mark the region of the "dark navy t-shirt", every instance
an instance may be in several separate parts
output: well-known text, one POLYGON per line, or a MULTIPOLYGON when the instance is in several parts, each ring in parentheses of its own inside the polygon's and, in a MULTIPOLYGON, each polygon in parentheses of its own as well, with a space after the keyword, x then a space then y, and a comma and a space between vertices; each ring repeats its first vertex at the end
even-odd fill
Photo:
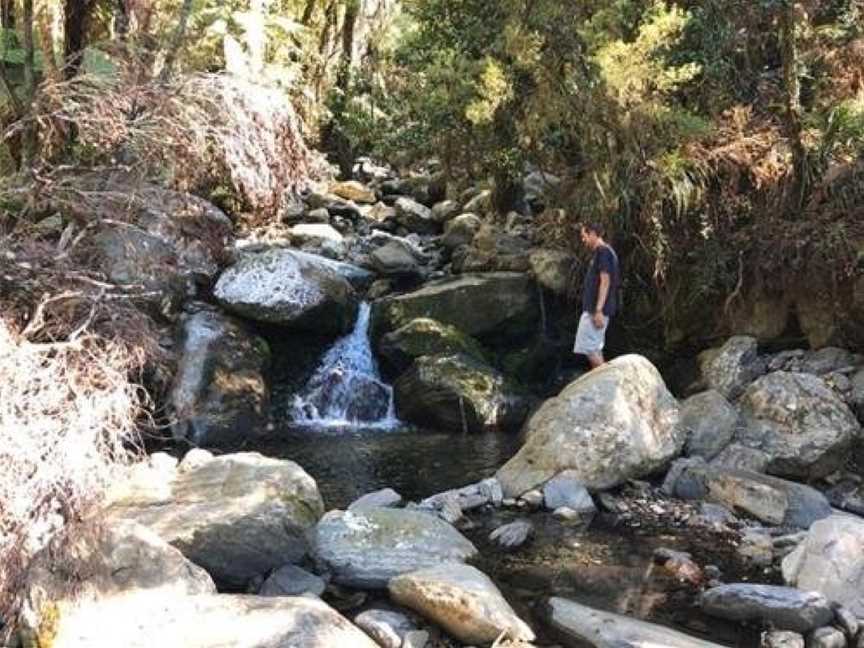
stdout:
POLYGON ((606 301, 603 308, 603 312, 608 318, 616 314, 618 306, 617 301, 618 288, 620 284, 620 271, 617 256, 610 246, 604 245, 597 248, 588 267, 583 286, 582 297, 582 306, 583 312, 593 313, 596 309, 600 280, 600 272, 607 272, 610 277, 610 286, 606 301))

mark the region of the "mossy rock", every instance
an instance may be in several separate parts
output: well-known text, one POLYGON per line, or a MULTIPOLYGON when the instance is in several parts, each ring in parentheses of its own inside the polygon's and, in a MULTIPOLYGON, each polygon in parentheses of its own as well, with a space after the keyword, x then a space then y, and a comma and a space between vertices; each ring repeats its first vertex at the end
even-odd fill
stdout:
POLYGON ((483 362, 489 363, 489 355, 477 340, 461 331, 454 326, 429 318, 417 318, 396 330, 384 336, 379 343, 379 352, 386 367, 394 374, 399 374, 406 370, 416 358, 441 354, 461 353, 483 362))

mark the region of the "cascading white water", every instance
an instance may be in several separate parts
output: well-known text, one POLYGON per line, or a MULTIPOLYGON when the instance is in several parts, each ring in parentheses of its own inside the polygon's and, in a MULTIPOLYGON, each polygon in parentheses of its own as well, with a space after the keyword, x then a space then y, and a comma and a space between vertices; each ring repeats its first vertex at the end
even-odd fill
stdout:
POLYGON ((348 335, 338 340, 326 353, 317 369, 300 394, 295 397, 292 414, 295 422, 307 425, 325 427, 375 427, 390 428, 398 424, 394 409, 392 388, 381 380, 371 348, 368 332, 371 308, 365 301, 360 307, 354 330, 348 335))

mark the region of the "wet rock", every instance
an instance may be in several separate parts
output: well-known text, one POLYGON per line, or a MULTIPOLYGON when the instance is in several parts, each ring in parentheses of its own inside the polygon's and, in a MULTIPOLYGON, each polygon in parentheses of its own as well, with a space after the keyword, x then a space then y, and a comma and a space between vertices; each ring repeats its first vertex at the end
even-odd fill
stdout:
POLYGON ((489 365, 463 354, 423 356, 415 360, 411 367, 394 382, 394 400, 399 417, 403 420, 456 432, 474 432, 499 429, 506 430, 516 429, 522 423, 530 405, 528 398, 514 382, 489 365))
POLYGON ((359 182, 355 181, 346 181, 331 185, 330 192, 344 199, 363 204, 374 204, 377 200, 374 192, 359 182))
POLYGON ((549 599, 543 611, 548 624, 565 645, 575 647, 589 646, 595 648, 651 648, 657 646, 668 648, 719 648, 719 644, 708 642, 669 628, 624 616, 591 608, 563 598, 554 597, 549 599))
POLYGON ((864 520, 855 516, 837 514, 816 522, 810 527, 805 541, 782 561, 784 579, 786 583, 802 589, 818 591, 847 608, 860 618, 864 618, 864 520))
POLYGON ((323 512, 323 503, 315 481, 293 461, 266 458, 257 453, 239 453, 216 457, 196 467, 167 475, 142 473, 137 480, 122 483, 110 493, 107 515, 110 520, 133 520, 147 526, 197 564, 205 568, 218 583, 234 589, 243 589, 249 580, 289 563, 297 562, 307 554, 306 530, 315 524, 323 512))
POLYGON ((459 506, 460 510, 472 510, 485 505, 501 506, 503 498, 503 493, 499 482, 494 478, 488 478, 464 487, 443 492, 422 500, 421 505, 435 506, 439 501, 451 499, 459 506))
POLYGON ((389 507, 397 507, 402 503, 403 499, 401 495, 392 489, 386 488, 381 490, 366 494, 359 498, 349 505, 348 511, 361 510, 366 508, 389 507))
POLYGON ((420 234, 435 234, 440 232, 442 224, 435 217, 432 211, 427 207, 409 198, 402 197, 397 200, 395 204, 395 220, 401 225, 412 232, 416 232, 420 234))
POLYGON ((534 633, 514 612, 490 579, 474 567, 451 563, 397 576, 389 582, 388 589, 392 599, 440 625, 456 638, 467 643, 493 643, 504 631, 511 639, 534 640, 534 633))
POLYGON ((417 630, 415 623, 403 613, 385 609, 370 609, 361 613, 354 618, 354 623, 376 641, 381 648, 401 648, 407 634, 417 630))
POLYGON ((464 213, 447 222, 444 229, 444 235, 440 243, 447 249, 452 250, 464 245, 470 245, 482 225, 481 219, 476 215, 472 213, 464 213))
POLYGON ((406 371, 414 360, 422 356, 461 353, 485 362, 487 354, 477 340, 463 333, 453 326, 428 318, 418 318, 381 338, 379 345, 379 352, 386 365, 396 374, 406 371))
POLYGON ((302 646, 306 648, 332 648, 336 646, 350 646, 354 648, 377 648, 376 644, 361 631, 320 600, 306 597, 266 597, 206 594, 187 596, 170 596, 157 592, 143 592, 113 597, 79 607, 57 618, 52 630, 50 643, 44 635, 37 645, 50 645, 54 648, 78 648, 82 646, 122 646, 126 648, 151 648, 155 646, 182 646, 186 648, 211 648, 215 646, 230 646, 234 648, 260 648, 264 646, 302 646))
POLYGON ((334 582, 343 585, 362 588, 382 588, 395 576, 445 562, 460 562, 476 555, 476 548, 450 525, 434 516, 422 512, 399 509, 374 508, 360 511, 330 511, 309 534, 315 559, 322 569, 331 573, 334 582))
POLYGON ((758 380, 749 387, 741 398, 740 405, 745 428, 738 437, 742 442, 765 452, 771 457, 766 471, 776 475, 801 478, 824 477, 842 466, 854 440, 860 433, 860 426, 851 411, 821 379, 810 374, 775 372, 758 380))
POLYGON ((771 631, 769 632, 763 632, 761 638, 760 648, 805 648, 805 641, 803 636, 799 633, 788 631, 771 631))
POLYGON ((827 499, 819 492, 805 485, 752 472, 720 468, 707 464, 700 460, 683 460, 676 471, 677 476, 671 484, 664 484, 664 488, 671 494, 682 499, 702 499, 721 504, 734 511, 742 511, 764 522, 776 525, 784 525, 807 528, 815 521, 830 516, 831 509, 827 499))
POLYGON ((525 519, 520 519, 501 526, 491 532, 488 539, 506 550, 511 550, 520 547, 530 538, 534 531, 533 526, 529 520, 525 519))
POLYGON ((263 252, 247 254, 221 275, 214 289, 214 295, 221 305, 233 313, 258 321, 304 330, 312 330, 324 334, 340 334, 350 331, 356 318, 358 305, 356 294, 347 280, 337 272, 331 262, 321 257, 291 250, 274 248, 263 252))
POLYGON ((552 510, 562 507, 567 507, 582 514, 592 515, 596 512, 596 508, 590 495, 584 485, 579 481, 577 472, 570 470, 559 473, 543 486, 544 505, 547 509, 552 510))
POLYGON ((260 596, 298 596, 309 593, 320 597, 326 589, 326 584, 324 580, 294 565, 286 565, 274 571, 264 582, 259 592, 260 596))
POLYGON ((770 623, 776 628, 804 633, 829 623, 833 618, 833 612, 827 599, 817 592, 806 592, 790 587, 738 583, 716 587, 703 593, 700 600, 701 605, 707 614, 735 621, 760 621, 770 623))
POLYGON ((197 445, 231 446, 261 434, 270 397, 269 389, 264 377, 270 361, 270 353, 266 341, 253 334, 241 321, 204 306, 182 318, 180 340, 181 356, 168 399, 173 415, 172 433, 175 439, 182 439, 197 445))
POLYGON ((754 338, 745 336, 737 336, 729 339, 721 348, 706 356, 702 360, 701 365, 703 377, 710 388, 718 392, 728 399, 733 400, 737 398, 747 385, 765 372, 765 365, 759 361, 757 343, 754 338))
POLYGON ((536 288, 526 276, 514 273, 490 273, 474 275, 465 275, 433 282, 414 292, 383 300, 375 305, 375 332, 384 333, 398 328, 417 318, 430 318, 455 327, 467 335, 476 336, 491 334, 498 336, 515 336, 535 330, 539 316, 536 288))
POLYGON ((723 395, 716 391, 710 390, 689 397, 681 405, 680 424, 686 435, 685 454, 689 456, 701 456, 707 460, 714 458, 728 445, 733 438, 738 420, 738 413, 723 395))
POLYGON ((807 648, 846 648, 847 644, 846 638, 842 631, 832 627, 823 627, 815 630, 811 633, 807 639, 807 648))
POLYGON ((590 490, 605 490, 630 479, 657 472, 669 463, 680 451, 684 441, 678 426, 678 406, 659 373, 649 361, 635 354, 617 358, 568 385, 557 397, 546 401, 527 421, 525 431, 526 443, 519 452, 497 472, 506 496, 516 496, 543 483, 564 469, 573 469, 574 475, 590 490))

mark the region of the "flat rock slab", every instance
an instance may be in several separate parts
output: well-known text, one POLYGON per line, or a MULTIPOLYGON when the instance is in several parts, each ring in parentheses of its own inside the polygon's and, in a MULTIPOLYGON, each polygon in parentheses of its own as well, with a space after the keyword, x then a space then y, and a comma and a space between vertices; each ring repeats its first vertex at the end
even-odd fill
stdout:
POLYGON ((462 562, 476 555, 477 551, 473 544, 449 524, 429 513, 399 509, 373 508, 364 510, 344 511, 332 511, 326 514, 309 534, 314 558, 322 569, 331 573, 334 583, 348 586, 374 589, 385 588, 391 578, 447 562, 462 562))
POLYGON ((143 478, 126 483, 114 495, 108 513, 110 519, 130 519, 147 526, 197 564, 205 568, 217 583, 233 588, 244 588, 249 580, 288 563, 296 563, 306 555, 308 546, 304 532, 316 523, 323 512, 323 502, 315 482, 298 464, 287 460, 270 459, 257 453, 238 453, 208 459, 186 470, 183 463, 177 473, 153 474, 151 482, 143 478))
POLYGON ((719 644, 708 642, 669 628, 620 615, 591 608, 567 599, 555 597, 548 600, 545 612, 548 624, 565 646, 576 648, 592 647, 597 648, 700 648, 720 648, 719 644))
POLYGON ((835 616, 828 601, 822 594, 815 592, 806 592, 789 587, 739 583, 718 586, 703 593, 701 597, 701 605, 707 614, 735 621, 761 621, 771 623, 774 628, 804 633, 830 623, 835 616))
POLYGON ((50 647, 55 648, 80 648, 84 646, 122 646, 126 648, 212 648, 220 646, 235 648, 333 648, 340 646, 355 648, 378 648, 377 644, 365 634, 320 600, 304 597, 265 597, 222 595, 203 595, 180 597, 167 597, 163 595, 138 594, 111 598, 79 609, 72 614, 57 619, 50 647))
POLYGON ((456 638, 467 643, 491 643, 506 631, 508 639, 534 640, 534 633, 515 613, 492 581, 475 567, 456 563, 451 563, 399 576, 390 581, 388 589, 394 601, 411 609, 440 625, 456 638))

